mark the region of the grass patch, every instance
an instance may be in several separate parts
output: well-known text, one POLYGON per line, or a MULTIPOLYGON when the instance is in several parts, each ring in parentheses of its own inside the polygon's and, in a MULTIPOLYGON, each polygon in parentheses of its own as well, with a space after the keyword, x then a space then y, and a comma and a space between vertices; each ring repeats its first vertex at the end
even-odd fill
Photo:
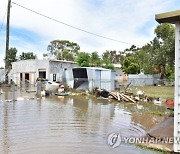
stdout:
POLYGON ((165 149, 161 149, 153 147, 148 147, 147 145, 139 144, 134 144, 137 146, 142 149, 146 149, 144 150, 149 149, 150 149, 154 151, 155 152, 159 152, 163 154, 172 154, 173 152, 168 151, 165 149))
POLYGON ((173 111, 164 112, 162 111, 153 111, 155 110, 151 111, 153 110, 145 112, 152 115, 156 115, 163 116, 172 117, 174 115, 173 111))
POLYGON ((149 97, 153 97, 155 98, 160 97, 166 99, 174 99, 174 87, 172 86, 167 87, 169 86, 159 86, 161 87, 155 86, 140 86, 136 87, 131 88, 135 90, 135 88, 136 88, 140 90, 144 91, 144 95, 149 97))

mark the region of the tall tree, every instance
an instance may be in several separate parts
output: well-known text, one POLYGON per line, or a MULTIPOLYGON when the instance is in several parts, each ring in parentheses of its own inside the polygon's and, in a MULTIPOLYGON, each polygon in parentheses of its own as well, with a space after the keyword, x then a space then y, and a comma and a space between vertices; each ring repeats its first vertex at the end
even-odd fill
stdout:
POLYGON ((110 52, 108 50, 102 54, 102 59, 103 63, 107 64, 106 65, 110 63, 112 63, 110 56, 110 52))
POLYGON ((80 46, 77 43, 71 42, 67 40, 53 40, 53 42, 52 40, 48 46, 47 50, 51 53, 48 54, 55 56, 57 59, 62 60, 74 60, 80 50, 80 46))
POLYGON ((77 64, 82 67, 89 67, 90 57, 90 55, 88 53, 84 52, 79 52, 76 59, 77 64))
POLYGON ((20 60, 25 60, 32 59, 36 59, 38 57, 32 52, 26 52, 28 53, 23 52, 22 53, 19 57, 20 60))
POLYGON ((57 52, 56 54, 56 58, 59 60, 65 60, 70 61, 74 61, 75 57, 73 55, 69 50, 66 49, 60 52, 57 52))
POLYGON ((134 65, 133 68, 134 72, 130 71, 129 72, 130 65, 135 64, 139 65, 139 69, 143 71, 145 74, 160 73, 161 73, 162 80, 165 76, 166 70, 166 66, 168 66, 168 70, 173 70, 174 68, 174 62, 175 56, 174 58, 175 42, 175 30, 173 26, 169 24, 161 24, 156 27, 155 31, 156 37, 149 43, 145 45, 141 48, 140 49, 133 46, 129 49, 124 50, 129 53, 125 55, 127 56, 126 57, 122 64, 124 71, 133 73, 137 73, 139 72, 134 69, 134 65), (129 52, 129 51, 133 51, 134 52, 129 52))
POLYGON ((157 65, 159 65, 161 69, 161 79, 164 79, 166 75, 166 65, 172 69, 174 69, 175 57, 175 30, 174 26, 170 24, 165 23, 157 26, 155 30, 156 38, 155 38, 159 44, 158 48, 157 48, 154 50, 158 52, 155 53, 156 61, 157 65))
POLYGON ((18 61, 17 60, 17 52, 18 52, 16 48, 10 48, 8 51, 8 69, 11 69, 12 67, 12 62, 18 61))
POLYGON ((91 66, 101 66, 101 59, 98 54, 97 52, 92 52, 91 55, 90 60, 91 66))
POLYGON ((156 29, 155 28, 155 33, 157 38, 160 43, 160 47, 157 57, 158 55, 158 59, 162 61, 159 62, 163 64, 168 64, 173 67, 174 67, 175 53, 175 29, 173 25, 165 23, 166 24, 162 24, 158 25, 156 29))
POLYGON ((122 63, 122 67, 123 71, 127 74, 136 74, 140 73, 140 66, 137 60, 134 55, 132 56, 133 55, 126 57, 122 63))

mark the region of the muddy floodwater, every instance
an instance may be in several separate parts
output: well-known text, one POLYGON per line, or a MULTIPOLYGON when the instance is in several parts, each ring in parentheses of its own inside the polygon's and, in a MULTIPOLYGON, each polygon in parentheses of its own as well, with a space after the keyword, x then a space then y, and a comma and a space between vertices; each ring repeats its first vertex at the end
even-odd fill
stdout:
POLYGON ((147 106, 132 104, 114 102, 110 102, 106 100, 98 99, 88 96, 74 96, 62 97, 52 96, 40 99, 35 98, 33 93, 27 93, 18 91, 16 94, 17 101, 14 102, 10 101, 13 97, 11 90, 7 89, 0 96, 0 154, 46 154, 85 154, 89 153, 96 154, 146 154, 158 153, 159 152, 140 148, 132 144, 121 143, 118 147, 112 148, 107 142, 108 135, 114 132, 120 132, 122 136, 127 136, 127 137, 144 135, 151 128, 163 120, 164 120, 164 117, 147 114, 146 112, 140 112, 147 106))

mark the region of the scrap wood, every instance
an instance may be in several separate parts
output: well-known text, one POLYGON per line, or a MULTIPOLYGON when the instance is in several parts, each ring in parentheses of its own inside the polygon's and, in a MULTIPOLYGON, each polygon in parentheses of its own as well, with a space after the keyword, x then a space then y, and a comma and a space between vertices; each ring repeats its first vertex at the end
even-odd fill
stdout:
POLYGON ((118 101, 120 101, 120 96, 118 92, 116 93, 118 101))
POLYGON ((112 96, 116 99, 118 99, 115 92, 112 92, 110 93, 111 95, 112 96))
POLYGON ((134 103, 136 103, 136 101, 129 97, 129 96, 122 94, 125 98, 134 103))
POLYGON ((130 87, 132 80, 131 82, 127 84, 124 90, 124 92, 128 91, 126 90, 130 87))
POLYGON ((121 96, 123 100, 128 102, 129 100, 121 94, 119 95, 121 96))
POLYGON ((122 101, 120 100, 124 101, 129 102, 129 101, 135 103, 137 102, 132 98, 131 98, 127 95, 123 93, 117 92, 112 92, 110 93, 112 97, 119 101, 122 101))

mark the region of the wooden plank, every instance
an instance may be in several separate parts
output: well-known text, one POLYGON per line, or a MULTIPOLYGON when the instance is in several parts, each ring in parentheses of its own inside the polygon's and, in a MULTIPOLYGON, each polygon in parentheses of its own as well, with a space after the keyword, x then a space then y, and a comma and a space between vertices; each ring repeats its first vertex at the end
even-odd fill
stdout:
POLYGON ((114 97, 116 99, 118 99, 116 95, 116 93, 112 92, 110 92, 110 95, 114 97))
POLYGON ((117 98, 119 102, 120 100, 120 96, 118 92, 117 93, 117 98))
POLYGON ((136 103, 136 101, 129 97, 129 96, 122 94, 125 98, 134 103, 136 103))
POLYGON ((119 94, 120 96, 121 98, 122 96, 123 101, 127 101, 128 103, 129 100, 125 98, 122 94, 123 93, 119 94))

